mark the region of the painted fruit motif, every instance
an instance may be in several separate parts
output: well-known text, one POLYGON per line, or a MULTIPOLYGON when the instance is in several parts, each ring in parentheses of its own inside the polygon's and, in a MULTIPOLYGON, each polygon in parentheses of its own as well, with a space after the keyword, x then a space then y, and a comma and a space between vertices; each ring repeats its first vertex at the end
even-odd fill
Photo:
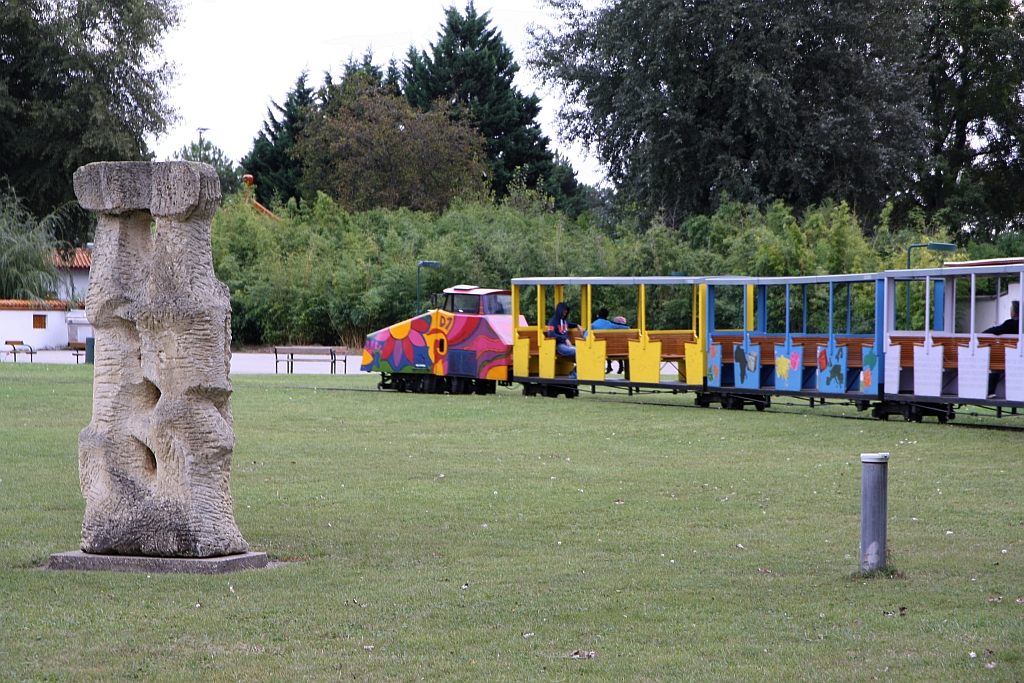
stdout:
POLYGON ((790 369, 795 370, 799 369, 800 359, 800 354, 794 351, 791 355, 790 360, 790 369))
POLYGON ((818 367, 820 371, 826 371, 828 364, 827 352, 824 348, 819 352, 818 359, 818 367))
POLYGON ((872 385, 872 374, 870 368, 864 368, 861 374, 862 376, 862 391, 869 389, 872 385))
POLYGON ((784 356, 777 356, 775 362, 777 375, 784 381, 788 381, 790 366, 789 360, 784 356))

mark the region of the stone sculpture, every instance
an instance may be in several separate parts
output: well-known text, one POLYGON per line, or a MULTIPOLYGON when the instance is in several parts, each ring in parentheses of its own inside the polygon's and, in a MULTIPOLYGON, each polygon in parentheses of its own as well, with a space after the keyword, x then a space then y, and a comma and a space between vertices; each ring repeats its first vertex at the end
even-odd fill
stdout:
POLYGON ((95 330, 95 371, 92 421, 79 435, 80 484, 86 501, 81 549, 88 553, 202 558, 247 552, 248 546, 234 522, 229 477, 234 441, 230 403, 230 305, 228 288, 214 276, 211 247, 211 221, 220 199, 219 179, 212 166, 191 162, 99 162, 77 169, 73 184, 81 206, 98 214, 86 313, 95 330))

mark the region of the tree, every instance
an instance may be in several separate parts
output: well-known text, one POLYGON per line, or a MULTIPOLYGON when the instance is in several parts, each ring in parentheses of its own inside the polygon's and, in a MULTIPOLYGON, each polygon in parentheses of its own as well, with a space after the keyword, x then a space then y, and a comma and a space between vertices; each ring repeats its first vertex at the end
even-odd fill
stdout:
POLYGON ((200 134, 199 141, 191 143, 173 154, 174 158, 178 160, 201 162, 209 164, 216 170, 220 180, 222 197, 237 191, 241 182, 239 170, 220 148, 214 145, 208 140, 204 140, 200 134))
POLYGON ((928 16, 923 39, 923 69, 930 99, 927 112, 931 148, 913 196, 915 203, 952 226, 967 225, 967 231, 960 236, 965 241, 971 236, 988 239, 1005 229, 1024 227, 1024 15, 1018 3, 1011 0, 935 0, 928 4, 928 16))
POLYGON ((625 202, 636 202, 671 225, 678 225, 690 215, 713 213, 724 192, 735 200, 766 206, 779 199, 799 209, 833 198, 847 201, 859 215, 874 217, 888 195, 902 189, 925 148, 922 86, 915 77, 917 67, 914 41, 920 17, 910 0, 841 0, 778 2, 659 0, 611 0, 596 10, 586 12, 578 0, 547 0, 562 20, 558 31, 533 30, 530 62, 547 82, 561 88, 566 104, 560 112, 565 137, 588 144, 607 168, 625 202))
MULTIPOLYGON (((144 160, 151 156, 144 139, 149 135, 162 133, 175 117, 164 93, 173 76, 172 66, 160 59, 162 35, 178 23, 176 0, 7 0, 0 4, 0 176, 6 176, 32 213, 43 216, 63 204, 75 201, 71 176, 79 166, 98 160, 144 160)), ((66 235, 82 241, 84 234, 66 235)))
POLYGON ((348 211, 404 207, 433 212, 442 211, 458 196, 479 196, 484 192, 485 160, 482 139, 466 121, 456 120, 445 107, 437 107, 427 112, 416 110, 373 75, 356 68, 338 83, 328 80, 320 94, 318 106, 312 110, 294 152, 302 164, 301 191, 304 197, 313 197, 322 190, 348 211))
POLYGON ((267 111, 267 119, 255 140, 252 151, 240 163, 245 172, 253 175, 257 200, 268 206, 275 197, 283 201, 299 196, 299 186, 302 174, 302 164, 293 154, 295 145, 305 125, 308 110, 315 105, 314 89, 306 85, 307 73, 303 71, 286 97, 284 106, 272 101, 267 111), (279 121, 274 113, 275 109, 282 116, 279 121))
MULTIPOLYGON (((491 171, 490 184, 499 199, 503 197, 517 167, 525 170, 527 183, 532 186, 541 178, 550 178, 554 165, 547 138, 543 136, 536 118, 540 111, 539 100, 535 95, 523 95, 511 82, 519 69, 512 52, 496 29, 490 26, 489 13, 478 14, 471 0, 463 16, 454 6, 446 10, 446 18, 436 44, 431 44, 429 53, 410 48, 403 70, 403 90, 409 102, 425 112, 445 102, 459 116, 472 121, 486 141, 486 151, 491 171)), ((550 186, 552 190, 562 187, 556 183, 550 186)))
POLYGON ((53 262, 53 256, 56 244, 49 232, 26 211, 12 189, 6 188, 0 190, 0 299, 41 299, 55 296, 59 281, 59 274, 53 262))

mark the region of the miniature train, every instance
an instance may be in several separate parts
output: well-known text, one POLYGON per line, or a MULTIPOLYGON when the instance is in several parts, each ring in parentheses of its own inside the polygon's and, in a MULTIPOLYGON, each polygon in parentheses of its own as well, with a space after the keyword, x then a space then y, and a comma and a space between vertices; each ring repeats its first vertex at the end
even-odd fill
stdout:
POLYGON ((497 383, 521 384, 525 395, 576 397, 580 387, 619 387, 629 391, 653 389, 695 393, 697 405, 741 409, 749 404, 762 411, 778 395, 823 402, 847 401, 883 420, 894 414, 915 422, 932 415, 942 422, 952 419, 958 406, 986 406, 998 416, 1024 408, 1024 350, 1019 309, 1024 259, 948 263, 941 268, 805 277, 551 277, 513 279, 510 291, 460 285, 444 290, 439 306, 427 313, 370 334, 363 350, 362 370, 383 373, 380 388, 422 392, 493 393, 497 383), (571 301, 585 335, 573 331, 576 359, 559 356, 548 332, 547 317, 561 301, 571 301), (635 324, 625 329, 593 329, 595 301, 635 304, 635 324), (621 361, 622 375, 610 373, 609 361, 621 361))

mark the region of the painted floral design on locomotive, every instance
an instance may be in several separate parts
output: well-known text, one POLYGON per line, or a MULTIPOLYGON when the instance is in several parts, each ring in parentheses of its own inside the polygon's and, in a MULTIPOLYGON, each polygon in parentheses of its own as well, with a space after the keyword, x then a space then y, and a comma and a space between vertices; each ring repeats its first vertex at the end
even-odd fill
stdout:
POLYGON ((445 290, 445 304, 440 308, 369 334, 364 345, 361 369, 368 372, 402 373, 470 377, 481 379, 507 381, 512 360, 512 325, 510 295, 502 290, 485 290, 464 286, 445 290))

